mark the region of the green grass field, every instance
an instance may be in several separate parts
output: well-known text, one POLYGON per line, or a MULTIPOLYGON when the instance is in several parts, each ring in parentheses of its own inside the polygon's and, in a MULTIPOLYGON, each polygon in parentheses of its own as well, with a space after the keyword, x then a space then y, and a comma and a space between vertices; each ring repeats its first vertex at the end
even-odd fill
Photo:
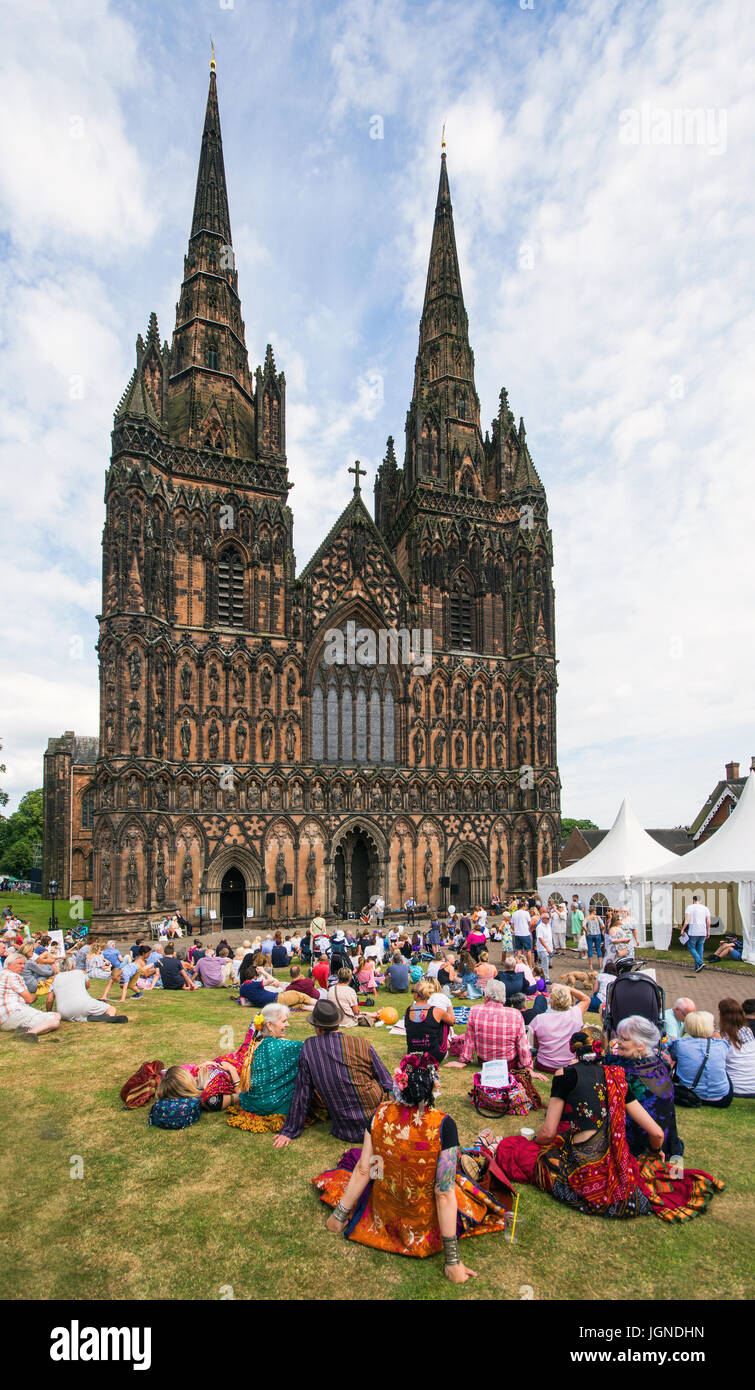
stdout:
MULTIPOLYGON (((678 1229, 649 1216, 622 1224, 580 1216, 530 1187, 522 1187, 514 1246, 500 1234, 464 1241, 464 1260, 480 1277, 456 1288, 442 1277, 441 1257, 421 1261, 375 1252, 326 1233, 325 1214, 309 1179, 335 1164, 345 1145, 317 1124, 286 1150, 273 1150, 273 1135, 254 1135, 230 1128, 222 1116, 208 1114, 189 1130, 172 1132, 149 1129, 146 1110, 125 1111, 118 1096, 121 1084, 143 1060, 160 1057, 166 1064, 205 1059, 240 1043, 252 1015, 219 990, 176 994, 159 991, 127 1004, 129 1025, 66 1024, 36 1045, 0 1033, 4 1084, 0 1104, 6 1176, 13 1194, 0 1213, 5 1297, 12 1299, 203 1299, 234 1298, 393 1299, 742 1299, 752 1295, 751 1233, 755 1216, 752 1102, 736 1100, 729 1110, 680 1111, 679 1120, 688 1165, 706 1168, 728 1184, 704 1216, 678 1229)), ((463 1143, 472 1142, 482 1124, 467 1097, 473 1070, 442 1070, 441 1106, 455 1116, 463 1143)), ((391 1070, 403 1051, 402 1040, 380 1029, 368 1035, 391 1070)), ((311 1031, 302 1016, 293 1016, 289 1037, 306 1037, 311 1031)), ((522 1120, 493 1121, 496 1133, 516 1133, 522 1120)), ((409 996, 389 997, 402 1014, 409 996)))

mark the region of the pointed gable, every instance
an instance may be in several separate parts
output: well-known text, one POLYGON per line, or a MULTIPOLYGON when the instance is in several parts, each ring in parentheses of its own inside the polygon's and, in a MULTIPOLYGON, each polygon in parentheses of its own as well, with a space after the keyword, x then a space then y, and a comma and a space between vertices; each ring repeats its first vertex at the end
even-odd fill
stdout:
POLYGON ((311 634, 343 604, 357 598, 365 599, 375 614, 376 620, 388 626, 401 626, 406 608, 413 600, 413 595, 403 579, 392 555, 358 492, 353 497, 296 581, 305 596, 305 605, 311 617, 311 634))

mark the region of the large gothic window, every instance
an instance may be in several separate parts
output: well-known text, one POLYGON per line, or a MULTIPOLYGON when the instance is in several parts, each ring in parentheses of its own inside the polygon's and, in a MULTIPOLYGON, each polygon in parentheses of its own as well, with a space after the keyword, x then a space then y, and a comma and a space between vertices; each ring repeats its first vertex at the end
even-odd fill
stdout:
POLYGON ((223 550, 218 560, 217 575, 218 582, 217 603, 217 620, 220 625, 244 626, 244 568, 242 558, 236 549, 231 547, 223 550))
POLYGON ((316 675, 311 702, 311 755, 314 760, 325 759, 329 762, 347 762, 378 763, 395 761, 395 696, 389 685, 383 689, 378 671, 360 671, 354 686, 354 677, 344 672, 341 685, 331 670, 323 667, 316 675))

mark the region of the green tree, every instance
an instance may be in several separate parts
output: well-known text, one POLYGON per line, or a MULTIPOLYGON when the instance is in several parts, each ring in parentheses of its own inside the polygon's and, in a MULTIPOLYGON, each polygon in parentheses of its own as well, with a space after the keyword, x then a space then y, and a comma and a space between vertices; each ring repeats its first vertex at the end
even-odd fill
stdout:
POLYGON ((568 836, 575 827, 584 830, 595 830, 600 829, 595 823, 588 819, 579 819, 562 817, 561 825, 563 837, 567 838, 568 836))
POLYGON ((21 800, 17 811, 0 822, 0 872, 19 877, 28 877, 34 862, 36 843, 43 838, 43 789, 29 791, 21 800))
MULTIPOLYGON (((9 794, 6 792, 0 789, 0 806, 6 805, 9 799, 9 794)), ((0 774, 5 774, 7 770, 5 763, 0 764, 0 774)), ((2 740, 0 740, 0 750, 3 748, 2 740)), ((5 820, 3 816, 0 820, 5 820)))

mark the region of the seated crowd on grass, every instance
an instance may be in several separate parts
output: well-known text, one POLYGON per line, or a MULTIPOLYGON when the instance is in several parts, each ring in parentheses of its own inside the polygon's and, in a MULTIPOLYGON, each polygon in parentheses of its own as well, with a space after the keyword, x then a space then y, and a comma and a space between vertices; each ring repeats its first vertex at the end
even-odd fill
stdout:
MULTIPOLYGON (((107 1000, 113 987, 137 1002, 148 992, 219 989, 254 1014, 240 1048, 220 1056, 168 1066, 158 1080, 148 1121, 155 1128, 186 1128, 207 1111, 223 1111, 229 1125, 255 1134, 273 1133, 275 1149, 287 1148, 313 1123, 327 1118, 333 1135, 349 1144, 337 1167, 311 1179, 331 1211, 326 1228, 356 1242, 417 1257, 444 1252, 444 1273, 455 1283, 475 1276, 458 1254, 460 1238, 505 1231, 517 1183, 529 1183, 583 1213, 623 1218, 652 1213, 670 1223, 700 1215, 723 1184, 709 1174, 679 1167, 685 1147, 676 1122, 679 1103, 726 1108, 734 1096, 755 1096, 754 1002, 721 998, 717 1018, 682 997, 661 1017, 651 987, 629 1015, 617 1008, 619 984, 634 956, 633 928, 620 916, 601 932, 597 974, 551 983, 550 967, 557 948, 564 949, 570 914, 563 904, 545 909, 535 900, 511 903, 505 912, 448 913, 422 929, 361 922, 328 930, 318 911, 305 933, 268 931, 234 948, 224 939, 212 945, 200 938, 184 950, 173 941, 137 941, 122 950, 112 941, 65 942, 62 951, 45 934, 26 935, 15 918, 0 936, 0 1027, 32 1040, 69 1022, 128 1022, 107 1000), (521 1115, 544 1107, 535 1082, 551 1087, 541 1128, 502 1138, 483 1129, 473 1150, 461 1147, 456 1121, 436 1106, 440 1066, 479 1069, 506 1061, 509 1095, 517 1095, 521 1115), (390 1027, 406 1040, 406 1055, 391 1076, 373 1044, 379 1027, 390 1027), (313 1032, 304 1042, 286 1037, 293 1012, 304 1015, 313 1032), (412 999, 400 1018, 390 999, 409 993, 412 999), (90 994, 91 980, 106 982, 101 999, 90 994)), ((579 924, 594 938, 594 915, 579 924)))

